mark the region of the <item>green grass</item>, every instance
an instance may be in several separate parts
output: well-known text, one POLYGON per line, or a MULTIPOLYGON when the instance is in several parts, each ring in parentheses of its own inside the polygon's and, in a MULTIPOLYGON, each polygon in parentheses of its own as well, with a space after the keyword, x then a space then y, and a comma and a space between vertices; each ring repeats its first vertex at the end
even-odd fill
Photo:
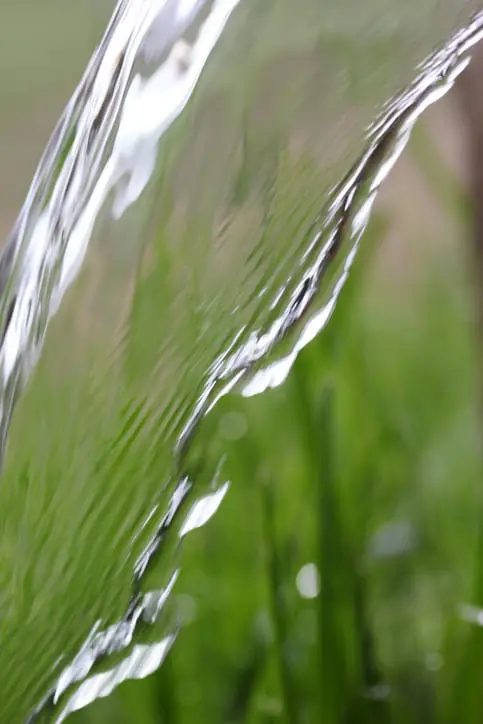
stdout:
MULTIPOLYGON (((187 464, 196 474, 199 493, 209 491, 214 461, 227 454, 221 473, 232 485, 213 521, 186 537, 179 553, 172 537, 145 584, 148 590, 163 587, 175 562, 181 561, 181 576, 158 627, 141 632, 140 643, 150 643, 185 618, 178 640, 159 672, 145 680, 123 684, 114 695, 73 716, 81 723, 169 724, 269 722, 343 724, 379 724, 420 722, 476 724, 483 714, 478 679, 483 660, 480 630, 459 617, 459 604, 481 605, 481 477, 477 355, 472 322, 473 304, 461 250, 456 244, 444 260, 435 252, 421 253, 426 274, 391 295, 388 280, 374 274, 374 264, 391 228, 391 220, 376 213, 347 287, 327 329, 299 358, 285 386, 248 401, 236 396, 224 399, 202 425, 187 464), (301 599, 295 584, 298 571, 312 561, 320 571, 321 594, 314 599, 301 599)), ((143 516, 148 490, 155 499, 168 458, 169 426, 153 416, 153 401, 142 397, 140 368, 148 373, 155 361, 149 357, 162 341, 144 336, 160 293, 159 266, 139 286, 130 311, 132 333, 120 366, 113 365, 104 347, 88 350, 106 365, 72 391, 70 373, 78 371, 83 326, 59 363, 54 356, 57 329, 37 372, 44 385, 33 385, 21 403, 17 420, 27 420, 39 409, 50 423, 42 428, 14 425, 3 496, 2 544, 6 562, 16 559, 15 578, 4 578, 3 657, 18 661, 28 650, 38 650, 30 672, 42 672, 33 685, 13 667, 8 697, 1 702, 7 720, 22 691, 26 702, 35 701, 51 675, 46 665, 54 651, 75 651, 94 617, 109 612, 113 621, 124 609, 132 559, 120 556, 143 516), (58 614, 52 626, 44 615, 53 609, 58 614), (79 423, 86 430, 79 445, 79 423)), ((66 316, 92 302, 92 291, 80 285, 66 316)), ((423 160, 427 177, 434 175, 430 153, 423 160)), ((175 263, 159 239, 163 264, 175 263)), ((449 212, 465 219, 467 201, 449 212)), ((398 270, 384 269, 389 278, 398 270)))
MULTIPOLYGON (((181 561, 181 575, 159 627, 141 632, 139 642, 148 644, 186 618, 174 648, 158 673, 142 682, 126 683, 111 697, 74 716, 80 723, 323 722, 330 724, 409 722, 479 722, 483 714, 479 683, 483 653, 479 630, 458 617, 461 602, 481 606, 481 468, 479 456, 478 376, 469 289, 458 248, 443 263, 435 254, 423 260, 427 278, 393 296, 373 280, 373 257, 386 240, 392 221, 376 214, 345 293, 326 332, 302 354, 285 386, 258 399, 225 398, 203 425, 187 464, 195 470, 199 494, 209 491, 214 464, 226 452, 221 474, 232 484, 214 520, 188 536, 179 552, 172 536, 145 585, 152 589, 164 586, 175 562, 181 561), (301 599, 295 584, 299 570, 312 561, 320 571, 321 591, 316 599, 301 599)), ((1 671, 0 723, 27 713, 54 677, 50 666, 62 652, 70 659, 97 617, 112 622, 125 610, 133 560, 143 541, 130 543, 154 500, 166 502, 173 442, 206 367, 234 329, 262 318, 253 301, 268 277, 276 289, 297 256, 325 191, 361 146, 360 132, 379 101, 403 84, 399 60, 408 48, 419 58, 412 34, 369 37, 366 69, 337 28, 329 48, 339 68, 349 56, 349 85, 339 97, 320 70, 330 66, 316 42, 321 33, 308 16, 291 53, 264 66, 263 83, 256 74, 263 59, 253 56, 243 94, 222 95, 230 73, 215 78, 220 95, 194 106, 168 135, 155 204, 147 193, 144 201, 151 211, 145 252, 136 268, 144 227, 129 216, 113 244, 108 230, 85 263, 83 274, 50 327, 45 353, 16 412, 0 494, 0 667, 1 671), (213 229, 223 227, 223 213, 235 221, 213 249, 213 229), (252 80, 254 93, 275 87, 275 103, 250 98, 252 80), (348 107, 352 112, 346 138, 338 123, 348 107), (333 149, 321 127, 341 141, 333 149), (275 255, 285 265, 271 268, 275 255)), ((418 157, 443 207, 458 219, 466 218, 464 195, 445 183, 423 137, 418 157)), ((280 37, 267 19, 262 51, 276 56, 280 37)), ((446 20, 441 14, 441 38, 455 18, 450 2, 446 20)), ((423 29, 418 6, 408 26, 423 29)), ((353 14, 356 31, 368 18, 353 14)), ((348 4, 339 5, 344 28, 348 4)), ((272 4, 275 20, 288 19, 272 4)))
MULTIPOLYGON (((456 249, 448 263, 432 258, 425 281, 381 304, 380 292, 371 291, 371 255, 384 240, 388 225, 375 217, 359 262, 329 328, 300 358, 283 388, 249 401, 234 398, 223 401, 211 424, 231 429, 235 418, 243 435, 234 441, 226 440, 228 455, 223 472, 233 483, 214 520, 184 542, 179 604, 191 595, 197 618, 185 626, 164 667, 149 680, 122 685, 114 696, 73 717, 76 722, 105 722, 190 724, 196 722, 321 722, 333 724, 408 722, 479 722, 483 714, 479 682, 483 661, 480 630, 459 618, 460 603, 481 604, 481 478, 476 357, 469 287, 456 249), (321 590, 317 599, 301 599, 294 584, 299 569, 311 560, 320 570, 321 590)), ((206 440, 217 431, 207 424, 206 440)))

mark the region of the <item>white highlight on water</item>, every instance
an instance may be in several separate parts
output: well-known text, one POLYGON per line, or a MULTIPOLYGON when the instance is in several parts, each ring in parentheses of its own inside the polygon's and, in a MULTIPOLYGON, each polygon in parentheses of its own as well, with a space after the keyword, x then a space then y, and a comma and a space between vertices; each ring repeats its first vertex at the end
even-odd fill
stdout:
POLYGON ((307 599, 314 599, 320 594, 320 575, 317 566, 313 563, 308 563, 301 568, 296 577, 296 583, 297 589, 301 597, 307 599))

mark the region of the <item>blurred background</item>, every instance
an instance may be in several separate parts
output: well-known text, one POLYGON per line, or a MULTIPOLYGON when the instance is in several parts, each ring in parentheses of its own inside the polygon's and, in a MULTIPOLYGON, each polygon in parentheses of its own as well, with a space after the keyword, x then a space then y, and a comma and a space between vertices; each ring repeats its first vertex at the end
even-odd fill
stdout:
POLYGON ((0 34, 0 149, 3 171, 0 190, 1 200, 0 228, 3 239, 9 230, 24 199, 40 156, 56 122, 80 79, 91 54, 99 41, 115 5, 114 0, 83 0, 79 2, 50 0, 40 3, 33 0, 21 0, 15 3, 3 0, 0 4, 1 21, 0 34))
MULTIPOLYGON (((483 543, 481 443, 483 436, 481 393, 483 225, 477 212, 483 202, 483 101, 482 64, 478 58, 457 89, 425 114, 403 156, 382 189, 358 261, 329 329, 303 353, 286 385, 248 408, 231 399, 217 419, 230 452, 228 465, 233 486, 222 513, 188 549, 184 566, 194 571, 191 588, 177 601, 186 626, 161 671, 145 680, 122 685, 114 695, 71 717, 78 722, 194 724, 200 722, 375 723, 432 721, 465 724, 483 722, 483 543)), ((5 239, 22 203, 44 145, 101 34, 114 3, 109 0, 1 0, 0 5, 0 235, 5 239)))

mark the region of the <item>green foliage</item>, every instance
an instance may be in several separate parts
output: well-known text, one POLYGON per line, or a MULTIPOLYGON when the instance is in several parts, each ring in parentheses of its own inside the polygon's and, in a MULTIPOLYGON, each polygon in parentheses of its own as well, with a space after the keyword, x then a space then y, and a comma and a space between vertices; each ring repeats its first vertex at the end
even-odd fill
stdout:
MULTIPOLYGON (((385 0, 365 5, 350 0, 329 3, 324 16, 317 0, 300 3, 258 1, 244 6, 222 43, 218 65, 208 66, 190 110, 168 134, 154 199, 146 193, 147 224, 128 218, 115 244, 102 232, 76 286, 51 324, 45 352, 16 411, 0 495, 0 622, 2 685, 0 720, 8 722, 28 711, 55 677, 51 667, 61 653, 70 660, 97 617, 107 626, 124 612, 133 562, 142 540, 130 545, 153 501, 163 500, 171 467, 172 443, 209 364, 237 328, 261 324, 258 292, 268 282, 277 290, 298 255, 325 193, 360 153, 366 128, 380 104, 411 80, 415 63, 459 23, 459 2, 440 0, 428 37, 419 2, 393 4, 400 14, 395 24, 378 22, 389 15, 385 0), (138 267, 138 238, 148 239, 138 267), (237 32, 251 23, 257 33, 237 32)), ((207 463, 197 478, 201 494, 209 488, 213 461, 227 451, 222 474, 231 481, 230 492, 212 522, 183 541, 180 576, 166 616, 186 620, 175 646, 159 673, 145 681, 125 684, 111 697, 76 716, 82 722, 313 722, 456 720, 478 721, 481 710, 477 680, 482 651, 475 629, 457 617, 460 602, 478 603, 480 493, 474 359, 466 293, 452 258, 444 269, 432 268, 426 284, 404 295, 404 304, 382 305, 367 280, 371 260, 361 257, 327 332, 301 356, 286 386, 257 400, 225 399, 202 426, 190 464, 207 463), (320 571, 321 594, 313 600, 301 598, 294 583, 301 567, 313 561, 320 571), (459 712, 458 693, 466 691, 468 714, 459 712)), ((152 575, 153 588, 163 586, 178 555, 172 540, 152 575)), ((384 219, 376 218, 364 242, 362 254, 371 254, 388 231, 384 219)), ((430 178, 441 178, 430 157, 421 152, 430 178)), ((53 54, 43 54, 49 79, 53 54)), ((3 106, 14 106, 12 86, 3 106)), ((145 632, 143 641, 152 643, 157 632, 145 632)), ((30 1, 46 25, 51 20, 30 1)))
MULTIPOLYGON (((301 355, 286 385, 257 399, 226 398, 201 435, 204 440, 223 435, 228 453, 223 473, 233 485, 213 521, 183 543, 180 603, 189 603, 196 610, 160 671, 145 681, 121 685, 115 695, 72 717, 79 724, 105 722, 190 724, 196 722, 267 722, 343 724, 442 722, 477 723, 483 716, 479 679, 483 658, 481 629, 461 616, 461 604, 482 605, 480 428, 477 399, 478 380, 469 288, 456 249, 445 262, 429 261, 425 280, 381 301, 381 290, 375 290, 372 259, 389 231, 385 218, 375 215, 345 294, 326 332, 301 355), (297 574, 309 561, 318 566, 321 590, 315 598, 302 598, 296 587, 297 574)), ((426 176, 435 175, 430 152, 421 159, 426 176)), ((453 196, 454 213, 465 216, 466 200, 453 196)))

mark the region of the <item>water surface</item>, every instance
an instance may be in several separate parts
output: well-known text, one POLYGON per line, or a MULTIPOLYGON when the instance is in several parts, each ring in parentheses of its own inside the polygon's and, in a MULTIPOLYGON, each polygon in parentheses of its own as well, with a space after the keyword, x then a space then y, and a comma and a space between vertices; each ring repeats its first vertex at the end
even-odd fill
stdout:
POLYGON ((216 413, 218 400, 229 392, 251 397, 284 381, 298 352, 325 327, 346 279, 378 189, 403 149, 419 113, 449 90, 483 30, 480 15, 470 22, 471 3, 375 1, 369 3, 304 1, 192 0, 120 1, 104 37, 47 148, 1 262, 2 300, 2 345, 0 351, 1 439, 6 446, 0 500, 1 720, 20 721, 35 710, 57 721, 112 691, 121 680, 144 677, 158 668, 176 638, 179 621, 170 596, 184 575, 179 542, 207 523, 230 493, 222 467, 226 438, 197 432, 216 413))

